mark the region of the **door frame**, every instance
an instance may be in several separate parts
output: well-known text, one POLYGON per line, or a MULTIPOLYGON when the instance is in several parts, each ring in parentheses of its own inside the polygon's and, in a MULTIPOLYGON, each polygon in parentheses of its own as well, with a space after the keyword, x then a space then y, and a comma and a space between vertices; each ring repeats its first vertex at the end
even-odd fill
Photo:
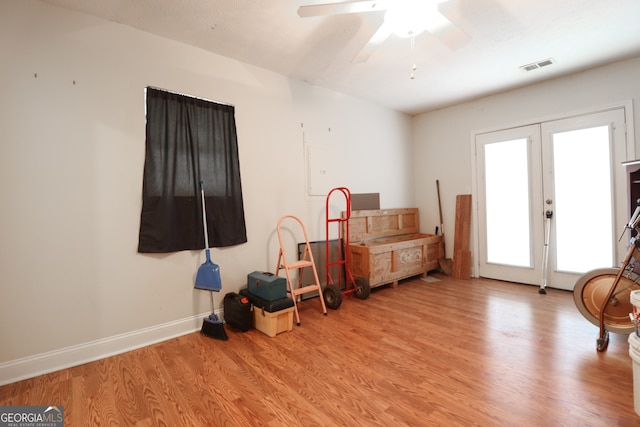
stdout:
MULTIPOLYGON (((542 169, 541 134, 539 125, 527 125, 476 135, 475 165, 483 165, 486 159, 485 155, 487 147, 496 143, 519 140, 524 140, 526 145, 527 176, 528 196, 542 194, 543 187, 540 175, 531 171, 538 171, 542 169)), ((536 266, 540 265, 541 255, 536 251, 532 253, 531 248, 543 246, 544 225, 534 213, 543 212, 544 208, 542 199, 533 200, 529 199, 530 203, 526 218, 517 218, 528 223, 527 233, 514 230, 514 239, 520 239, 521 244, 523 239, 529 239, 530 266, 519 266, 488 262, 481 267, 486 277, 493 277, 499 275, 501 280, 526 283, 537 283, 540 276, 536 271, 536 266)), ((478 220, 477 232, 479 245, 476 258, 478 267, 478 276, 483 259, 488 255, 480 246, 480 242, 487 240, 487 227, 482 227, 483 221, 486 221, 486 206, 480 202, 486 198, 484 185, 478 185, 476 201, 478 220)))
MULTIPOLYGON (((560 114, 560 113, 503 125, 490 127, 482 129, 472 130, 470 136, 471 170, 472 212, 471 243, 474 254, 479 254, 480 239, 478 226, 472 224, 479 224, 478 204, 479 186, 477 177, 476 150, 476 139, 478 135, 492 132, 496 132, 512 128, 530 126, 552 121, 568 119, 623 108, 625 120, 625 143, 626 161, 636 160, 633 101, 628 100, 586 109, 573 111, 568 113, 560 114)), ((626 196, 624 201, 618 200, 617 194, 622 194, 616 190, 615 209, 626 205, 625 216, 630 210, 629 190, 627 187, 620 191, 626 196)), ((624 238, 617 244, 615 256, 616 262, 620 263, 625 253, 628 242, 624 238)), ((479 277, 480 260, 478 256, 474 256, 472 262, 472 277, 479 277)), ((615 227, 622 233, 622 227, 626 222, 621 224, 614 218, 615 227)), ((621 164, 616 176, 627 173, 625 167, 621 164)), ((621 181, 614 179, 614 184, 621 181)))

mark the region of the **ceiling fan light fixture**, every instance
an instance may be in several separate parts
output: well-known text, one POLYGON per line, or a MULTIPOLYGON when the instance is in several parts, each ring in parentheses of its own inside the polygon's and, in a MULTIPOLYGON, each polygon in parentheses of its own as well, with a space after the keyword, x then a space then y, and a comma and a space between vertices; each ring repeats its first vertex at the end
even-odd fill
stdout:
POLYGON ((443 0, 407 0, 403 1, 397 0, 386 11, 384 19, 385 24, 389 26, 396 35, 404 38, 414 37, 426 30, 429 20, 429 16, 432 12, 437 11, 437 5, 443 0))

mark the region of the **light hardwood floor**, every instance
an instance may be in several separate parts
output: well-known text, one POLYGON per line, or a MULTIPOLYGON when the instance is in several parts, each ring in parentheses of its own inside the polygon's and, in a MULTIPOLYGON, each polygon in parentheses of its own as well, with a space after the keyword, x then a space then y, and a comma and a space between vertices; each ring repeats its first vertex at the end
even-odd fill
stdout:
POLYGON ((242 333, 227 329, 229 341, 219 341, 195 333, 99 361, 0 387, 0 405, 64 405, 66 426, 401 426, 639 426, 640 418, 634 411, 632 361, 628 354, 627 336, 612 334, 608 350, 599 354, 595 348, 598 329, 585 320, 574 306, 571 292, 549 289, 547 295, 539 295, 536 287, 481 279, 462 281, 435 274, 441 281, 427 282, 418 278, 402 282, 397 288, 383 287, 375 289, 366 301, 347 297, 340 308, 322 317, 318 300, 305 301, 301 306, 301 325, 272 339, 256 330, 242 333))

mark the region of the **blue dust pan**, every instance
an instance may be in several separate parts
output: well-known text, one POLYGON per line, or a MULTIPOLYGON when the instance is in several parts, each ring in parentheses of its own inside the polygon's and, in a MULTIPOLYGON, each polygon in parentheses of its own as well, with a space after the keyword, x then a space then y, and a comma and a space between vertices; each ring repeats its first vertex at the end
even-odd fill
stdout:
POLYGON ((195 288, 200 289, 219 292, 222 288, 219 266, 211 261, 210 255, 210 251, 207 247, 206 252, 206 260, 198 269, 195 281, 195 288))

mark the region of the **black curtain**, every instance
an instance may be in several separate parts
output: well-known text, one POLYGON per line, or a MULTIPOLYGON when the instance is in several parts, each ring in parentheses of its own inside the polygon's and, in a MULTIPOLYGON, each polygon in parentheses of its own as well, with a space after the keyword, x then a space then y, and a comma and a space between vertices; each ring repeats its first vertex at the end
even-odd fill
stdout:
POLYGON ((234 107, 147 87, 146 104, 146 150, 143 183, 142 208, 140 225, 138 253, 160 253, 201 249, 205 247, 200 190, 200 182, 204 182, 209 243, 210 247, 224 247, 247 242, 241 186, 234 107))

